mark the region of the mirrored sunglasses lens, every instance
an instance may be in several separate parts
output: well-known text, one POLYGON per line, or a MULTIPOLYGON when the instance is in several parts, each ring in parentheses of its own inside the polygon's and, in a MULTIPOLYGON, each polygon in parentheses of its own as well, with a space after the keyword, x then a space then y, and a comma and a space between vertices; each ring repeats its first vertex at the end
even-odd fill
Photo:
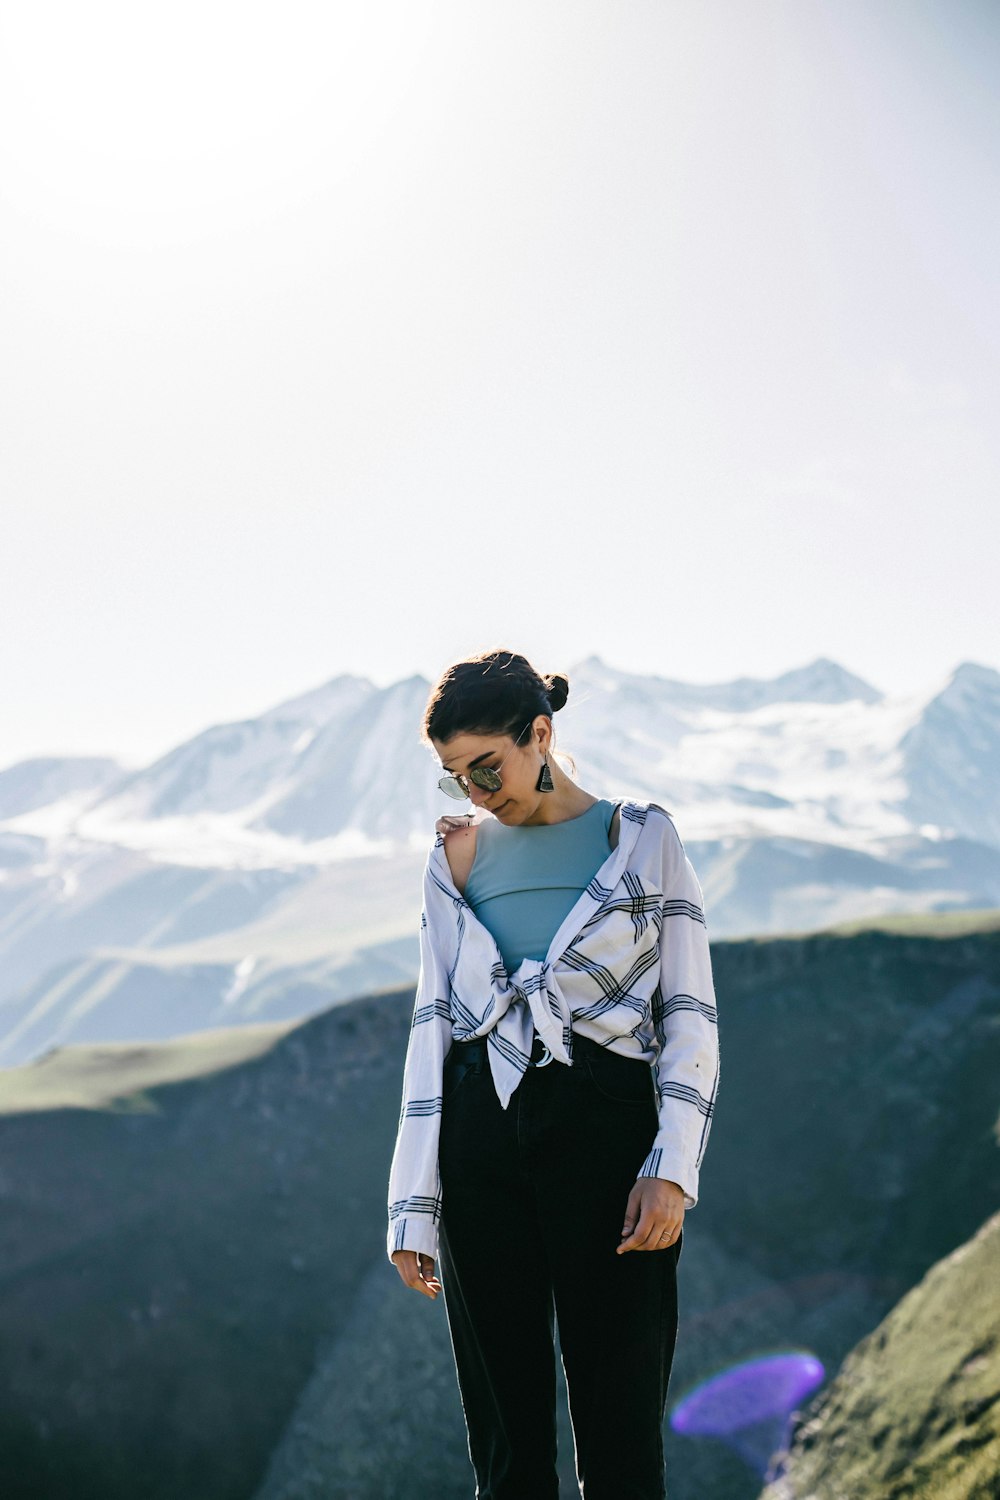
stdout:
POLYGON ((441 790, 453 798, 463 800, 467 799, 467 793, 458 781, 454 777, 448 776, 440 779, 438 785, 441 790))
POLYGON ((469 773, 473 782, 482 789, 491 790, 499 790, 502 786, 502 778, 494 769, 477 767, 469 773))

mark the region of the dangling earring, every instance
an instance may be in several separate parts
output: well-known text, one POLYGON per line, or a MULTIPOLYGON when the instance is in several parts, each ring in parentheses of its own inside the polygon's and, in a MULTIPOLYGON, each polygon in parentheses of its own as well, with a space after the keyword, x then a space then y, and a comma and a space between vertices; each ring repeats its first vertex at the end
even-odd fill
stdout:
POLYGON ((545 752, 542 767, 537 781, 535 789, 541 792, 549 792, 554 790, 554 784, 548 763, 547 752, 545 752))

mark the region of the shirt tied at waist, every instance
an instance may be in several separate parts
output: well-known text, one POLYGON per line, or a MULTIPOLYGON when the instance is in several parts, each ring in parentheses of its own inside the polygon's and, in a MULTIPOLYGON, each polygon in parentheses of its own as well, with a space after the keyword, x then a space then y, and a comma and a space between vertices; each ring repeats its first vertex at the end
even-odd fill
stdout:
POLYGON ((548 961, 525 958, 503 988, 494 988, 483 1013, 476 1015, 465 1002, 460 1009, 467 1018, 465 1025, 454 1029, 455 1041, 467 1041, 485 1035, 492 1076, 500 1104, 505 1110, 529 1066, 535 1033, 539 1035, 555 1059, 565 1065, 572 1065, 573 1034, 570 1010, 561 990, 552 965, 548 961))

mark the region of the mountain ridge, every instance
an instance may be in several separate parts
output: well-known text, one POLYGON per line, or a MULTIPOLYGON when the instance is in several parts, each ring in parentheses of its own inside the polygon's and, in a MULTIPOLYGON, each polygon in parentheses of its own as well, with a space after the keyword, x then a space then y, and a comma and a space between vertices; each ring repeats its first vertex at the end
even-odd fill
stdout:
MULTIPOLYGON (((60 1042, 171 1035, 190 1026, 263 1021, 304 1014, 363 990, 417 976, 420 875, 441 815, 462 808, 439 793, 437 759, 418 734, 430 685, 417 673, 382 688, 346 672, 251 719, 211 727, 140 769, 116 776, 107 761, 30 762, 2 773, 16 814, 0 818, 0 1061, 9 1066, 60 1042)), ((557 757, 572 753, 577 783, 601 796, 656 802, 670 810, 702 885, 712 937, 812 931, 869 917, 1000 907, 1000 673, 967 661, 925 692, 890 698, 822 656, 771 681, 745 678, 706 687, 627 673, 590 656, 571 669, 571 698, 554 719, 557 757)))
MULTIPOLYGON (((294 1025, 192 1036, 161 1047, 76 1047, 0 1078, 0 1198, 0 1349, 8 1380, 0 1421, 8 1499, 100 1500, 219 1500, 219 1496, 321 1494, 332 1500, 384 1500, 417 1474, 430 1492, 459 1500, 471 1485, 444 1313, 403 1287, 385 1256, 386 1190, 415 991, 411 985, 330 1008, 294 1025), (23 1087, 49 1074, 48 1100, 23 1087)), ((864 932, 855 937, 712 944, 722 1028, 723 1079, 697 1208, 688 1215, 679 1275, 681 1317, 671 1400, 711 1374, 776 1345, 809 1348, 830 1374, 942 1257, 952 1254, 995 1209, 1000 1183, 996 1120, 1000 1071, 1000 936, 995 929, 938 939, 864 932), (780 1080, 782 1110, 769 1102, 780 1080)), ((761 1482, 722 1445, 664 1431, 672 1500, 754 1500, 761 1482)))
MULTIPOLYGON (((1000 672, 967 660, 927 693, 891 698, 825 656, 769 679, 745 677, 707 686, 624 672, 592 655, 572 668, 570 700, 554 721, 557 753, 564 737, 573 736, 573 756, 604 795, 611 780, 638 782, 634 795, 671 793, 698 819, 699 833, 746 832, 746 808, 758 809, 751 826, 777 834, 781 820, 833 840, 846 834, 857 841, 927 826, 1000 845, 1000 810, 986 817, 969 800, 977 791, 1000 791, 1000 713, 1000 672), (709 760, 717 769, 709 778, 694 769, 709 760)), ((0 826, 51 837, 72 835, 142 847, 141 826, 198 817, 228 819, 249 843, 284 842, 319 859, 352 855, 347 833, 372 845, 408 841, 435 808, 432 755, 419 739, 418 727, 430 685, 418 672, 380 689, 362 677, 344 673, 253 718, 208 727, 144 766, 108 779, 113 763, 83 759, 23 761, 0 772, 0 826), (52 776, 60 765, 76 797, 40 801, 37 789, 26 806, 4 801, 4 787, 52 776)), ((160 846, 149 829, 145 848, 160 846)))

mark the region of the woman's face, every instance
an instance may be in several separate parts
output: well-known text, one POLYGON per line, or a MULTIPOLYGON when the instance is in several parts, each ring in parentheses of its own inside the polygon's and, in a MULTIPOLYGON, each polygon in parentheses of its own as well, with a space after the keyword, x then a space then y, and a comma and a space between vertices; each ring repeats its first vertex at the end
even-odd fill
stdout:
POLYGON ((519 822, 536 808, 541 796, 536 787, 544 750, 548 748, 550 733, 549 720, 540 714, 526 732, 522 746, 515 746, 513 735, 480 735, 461 733, 446 741, 431 740, 444 770, 464 777, 468 786, 470 799, 474 806, 484 806, 502 821, 519 822), (468 773, 478 766, 498 771, 502 779, 502 787, 494 791, 479 787, 468 779, 468 773))

